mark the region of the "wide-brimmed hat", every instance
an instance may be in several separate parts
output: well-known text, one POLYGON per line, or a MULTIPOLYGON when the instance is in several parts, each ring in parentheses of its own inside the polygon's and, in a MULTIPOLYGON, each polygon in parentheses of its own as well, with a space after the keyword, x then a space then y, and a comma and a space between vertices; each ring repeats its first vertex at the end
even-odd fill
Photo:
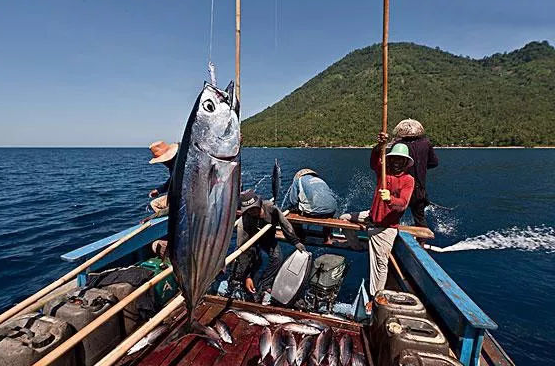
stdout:
POLYGON ((248 190, 240 194, 241 208, 242 213, 244 213, 250 209, 253 208, 260 208, 262 205, 262 201, 260 197, 255 192, 251 190, 248 190))
POLYGON ((295 174, 295 178, 299 178, 305 175, 310 174, 315 176, 319 176, 318 175, 314 170, 307 168, 305 168, 300 170, 295 174))
POLYGON ((173 143, 169 144, 163 141, 157 141, 148 146, 153 156, 153 158, 149 162, 150 164, 161 163, 171 160, 177 153, 179 146, 177 143, 173 143))
POLYGON ((391 150, 386 156, 400 156, 408 159, 407 167, 411 167, 414 163, 414 160, 410 157, 409 152, 408 146, 402 143, 398 143, 393 146, 391 150))
POLYGON ((414 137, 423 136, 425 133, 424 129, 422 125, 419 121, 410 118, 401 121, 397 124, 393 130, 393 135, 400 138, 407 137, 414 137))

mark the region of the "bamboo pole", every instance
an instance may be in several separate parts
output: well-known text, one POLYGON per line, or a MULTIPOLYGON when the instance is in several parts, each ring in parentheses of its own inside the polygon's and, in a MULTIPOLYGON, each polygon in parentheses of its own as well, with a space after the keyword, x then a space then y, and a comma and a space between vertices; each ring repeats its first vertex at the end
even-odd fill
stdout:
POLYGON ((158 283, 172 273, 172 266, 169 267, 142 285, 130 294, 113 306, 107 311, 80 330, 74 335, 67 340, 34 364, 33 366, 43 366, 48 365, 56 360, 80 342, 99 326, 116 314, 129 304, 158 283))
MULTIPOLYGON (((225 263, 226 266, 232 262, 241 254, 249 248, 263 235, 272 227, 272 224, 266 224, 263 228, 258 231, 255 235, 242 245, 235 251, 225 258, 225 263)), ((284 217, 289 214, 289 210, 283 212, 284 217)))
POLYGON ((159 312, 152 318, 133 333, 95 364, 95 366, 108 366, 113 364, 123 356, 134 345, 138 342, 151 331, 183 303, 184 299, 180 294, 169 303, 159 312))
MULTIPOLYGON (((98 327, 117 313, 130 303, 170 274, 174 268, 171 266, 152 279, 148 281, 112 307, 106 312, 94 320, 70 338, 33 365, 34 366, 43 366, 48 365, 53 362, 81 341, 98 327)), ((161 322, 184 301, 183 297, 179 296, 171 302, 160 312, 146 323, 101 360, 97 365, 111 365, 124 354, 130 348, 144 336, 161 322)), ((266 232, 267 232, 272 225, 268 224, 255 235, 233 253, 226 257, 225 264, 228 265, 247 249, 266 232)), ((288 215, 289 210, 286 210, 283 215, 288 215)))
MULTIPOLYGON (((384 0, 383 19, 383 32, 382 51, 383 85, 382 121, 382 132, 387 134, 388 96, 388 40, 389 18, 389 0, 384 0)), ((381 169, 381 183, 382 189, 387 189, 386 168, 386 145, 384 142, 381 152, 381 160, 382 164, 381 169)))
POLYGON ((241 35, 241 0, 236 0, 236 34, 235 57, 235 94, 238 102, 240 102, 240 57, 241 35))
POLYGON ((45 306, 44 305, 56 297, 61 296, 78 287, 77 280, 73 280, 59 287, 43 297, 24 309, 20 311, 13 316, 17 316, 37 311, 45 306))
POLYGON ((9 319, 35 302, 36 302, 56 288, 68 282, 96 262, 114 250, 122 244, 142 231, 150 226, 150 222, 146 222, 135 230, 121 238, 106 248, 96 255, 65 275, 21 302, 7 311, 0 315, 0 324, 9 319))

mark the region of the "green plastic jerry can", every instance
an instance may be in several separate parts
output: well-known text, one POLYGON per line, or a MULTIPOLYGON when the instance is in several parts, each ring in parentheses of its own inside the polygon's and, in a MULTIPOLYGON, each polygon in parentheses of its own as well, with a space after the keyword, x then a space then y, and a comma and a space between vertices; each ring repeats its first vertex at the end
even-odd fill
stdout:
MULTIPOLYGON (((172 273, 154 286, 154 295, 156 304, 160 307, 163 307, 169 300, 175 296, 178 291, 178 286, 177 282, 173 273, 172 273)), ((164 270, 170 265, 169 261, 164 262, 159 258, 151 258, 146 261, 141 263, 139 266, 153 271, 155 276, 164 270)))

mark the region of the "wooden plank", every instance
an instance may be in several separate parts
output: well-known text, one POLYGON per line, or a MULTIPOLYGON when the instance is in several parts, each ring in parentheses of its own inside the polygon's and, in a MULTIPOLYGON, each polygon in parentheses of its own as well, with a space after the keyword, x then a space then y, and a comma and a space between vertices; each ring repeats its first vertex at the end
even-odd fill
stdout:
MULTIPOLYGON (((199 352, 206 346, 206 342, 201 338, 194 335, 187 335, 165 360, 160 366, 179 365, 190 365, 199 352)), ((209 302, 207 304, 209 308, 198 320, 201 324, 206 325, 213 321, 213 319, 219 315, 223 309, 223 306, 209 302)))
POLYGON ((294 213, 290 213, 287 218, 291 223, 302 224, 314 225, 333 228, 349 229, 353 230, 362 231, 366 231, 365 225, 349 221, 339 219, 329 218, 317 218, 302 216, 298 214, 294 213))
MULTIPOLYGON (((170 332, 152 349, 146 353, 146 357, 139 361, 138 365, 149 365, 158 366, 181 344, 183 340, 172 340, 172 337, 176 331, 184 325, 186 312, 185 309, 177 321, 173 325, 170 332)), ((202 303, 197 310, 197 316, 201 317, 210 308, 209 304, 202 303)))

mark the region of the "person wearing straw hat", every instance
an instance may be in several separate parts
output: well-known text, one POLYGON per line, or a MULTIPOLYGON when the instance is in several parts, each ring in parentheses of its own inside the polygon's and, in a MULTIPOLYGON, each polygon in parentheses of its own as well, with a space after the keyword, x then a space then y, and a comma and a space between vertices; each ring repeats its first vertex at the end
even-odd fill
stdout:
POLYGON ((148 193, 150 198, 156 198, 149 204, 156 213, 157 212, 167 207, 167 194, 170 183, 176 155, 180 145, 176 143, 168 144, 163 141, 156 141, 149 146, 152 156, 149 162, 151 164, 161 163, 168 168, 170 175, 166 182, 152 190, 148 193))
MULTIPOLYGON (((376 174, 378 185, 375 191, 371 209, 367 211, 343 214, 340 219, 368 224, 369 252, 369 293, 372 297, 378 291, 384 289, 387 276, 389 256, 396 238, 401 217, 408 206, 414 187, 414 178, 406 171, 414 164, 414 160, 410 157, 408 147, 401 143, 396 144, 386 156, 386 178, 387 186, 386 190, 378 186, 381 181, 381 164, 380 151, 387 142, 387 134, 381 132, 378 136, 378 144, 372 149, 370 165, 376 174)), ((344 230, 348 245, 354 249, 362 250, 359 238, 353 230, 344 230)), ((370 301, 367 305, 367 311, 371 311, 372 302, 370 301)))
MULTIPOLYGON (((432 145, 426 136, 423 126, 419 121, 410 118, 400 121, 393 131, 394 139, 394 143, 402 143, 408 146, 410 156, 414 159, 414 165, 409 168, 408 173, 415 178, 415 187, 409 203, 415 226, 424 227, 428 227, 425 214, 425 208, 430 203, 426 187, 426 180, 427 170, 437 167, 439 162, 432 145)), ((425 244, 425 239, 418 239, 421 245, 425 244)))

